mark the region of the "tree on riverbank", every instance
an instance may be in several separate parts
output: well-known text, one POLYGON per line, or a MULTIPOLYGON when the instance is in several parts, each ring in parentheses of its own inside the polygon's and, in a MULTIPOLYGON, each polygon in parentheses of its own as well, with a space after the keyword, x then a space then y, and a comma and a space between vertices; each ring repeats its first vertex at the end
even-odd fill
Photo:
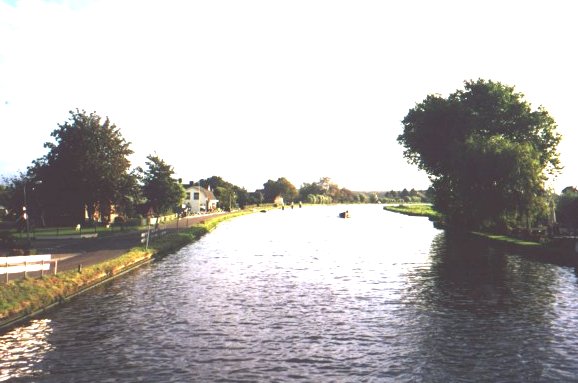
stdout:
POLYGON ((574 230, 578 229, 578 190, 574 187, 566 187, 557 198, 556 209, 556 215, 558 223, 562 226, 574 230))
POLYGON ((404 156, 412 163, 429 174, 435 192, 434 203, 436 210, 442 213, 449 225, 467 228, 501 229, 534 221, 547 207, 545 184, 548 176, 556 174, 561 169, 557 147, 561 137, 556 131, 556 125, 553 119, 543 107, 533 110, 520 93, 516 93, 512 87, 493 81, 478 80, 465 82, 464 90, 458 90, 446 98, 436 95, 431 95, 411 109, 402 122, 404 130, 397 140, 404 148, 404 156))
POLYGON ((289 203, 295 200, 299 194, 295 186, 289 181, 286 178, 282 177, 277 180, 278 181, 269 180, 262 186, 264 186, 262 190, 264 197, 265 202, 269 203, 273 203, 276 197, 280 196, 284 198, 285 203, 289 203))
POLYGON ((229 210, 236 208, 243 208, 248 205, 261 202, 245 189, 222 179, 220 176, 213 176, 206 179, 202 179, 198 181, 198 184, 205 188, 210 188, 213 192, 219 201, 219 207, 229 210))
POLYGON ((110 215, 112 206, 120 202, 124 198, 122 193, 130 183, 128 170, 130 166, 128 156, 133 152, 122 136, 119 129, 107 118, 103 119, 94 112, 89 114, 78 110, 70 112, 70 120, 60 125, 51 134, 55 141, 46 143, 45 147, 49 149, 49 153, 34 162, 28 170, 25 187, 29 185, 36 185, 36 189, 42 189, 35 196, 34 202, 41 206, 50 223, 67 224, 75 224, 84 222, 86 213, 91 221, 97 212, 105 222, 110 215))
POLYGON ((364 197, 361 197, 362 193, 355 193, 346 188, 341 188, 328 177, 322 177, 318 182, 308 183, 304 183, 299 190, 299 200, 305 202, 315 204, 340 203, 354 203, 361 202, 362 198, 365 201, 364 197))
POLYGON ((148 169, 137 168, 137 172, 142 183, 142 193, 146 200, 147 207, 152 209, 156 216, 176 211, 185 197, 185 191, 182 185, 179 181, 172 178, 174 171, 172 167, 163 160, 157 156, 149 155, 146 162, 148 169))

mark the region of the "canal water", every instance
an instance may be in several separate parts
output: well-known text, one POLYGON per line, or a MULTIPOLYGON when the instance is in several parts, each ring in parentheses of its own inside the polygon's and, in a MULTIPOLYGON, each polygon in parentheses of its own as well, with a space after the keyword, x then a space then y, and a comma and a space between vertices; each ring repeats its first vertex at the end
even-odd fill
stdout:
POLYGON ((79 297, 53 311, 0 336, 0 381, 29 382, 402 382, 569 382, 578 380, 578 287, 575 269, 536 262, 511 254, 504 254, 478 243, 450 236, 434 228, 427 219, 391 214, 377 205, 351 205, 349 219, 336 218, 345 207, 328 206, 287 209, 247 215, 224 223, 197 243, 79 297))

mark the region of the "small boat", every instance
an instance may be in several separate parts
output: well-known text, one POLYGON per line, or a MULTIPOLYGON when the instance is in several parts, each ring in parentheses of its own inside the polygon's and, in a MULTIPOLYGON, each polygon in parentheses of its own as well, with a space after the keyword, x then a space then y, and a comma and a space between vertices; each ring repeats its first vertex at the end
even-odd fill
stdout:
POLYGON ((347 211, 339 213, 339 218, 350 218, 350 216, 349 211, 347 211))

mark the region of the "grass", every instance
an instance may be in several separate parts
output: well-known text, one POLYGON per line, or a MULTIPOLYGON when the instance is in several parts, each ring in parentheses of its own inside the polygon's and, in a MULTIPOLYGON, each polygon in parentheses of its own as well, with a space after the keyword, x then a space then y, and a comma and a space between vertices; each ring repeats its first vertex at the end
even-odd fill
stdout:
POLYGON ((474 235, 492 240, 497 241, 508 244, 529 248, 534 248, 543 247, 542 243, 524 240, 519 239, 502 235, 498 235, 480 232, 472 232, 474 235))
POLYGON ((56 275, 50 275, 39 278, 28 278, 12 281, 7 284, 0 284, 0 323, 14 317, 27 315, 42 308, 61 301, 103 280, 114 276, 134 266, 150 259, 154 254, 154 250, 145 251, 141 249, 133 249, 118 258, 99 264, 83 268, 82 272, 72 271, 63 272, 56 275))
POLYGON ((213 229, 221 222, 242 215, 249 214, 251 211, 239 211, 227 215, 207 219, 204 223, 192 226, 177 233, 169 234, 151 241, 148 249, 141 247, 136 247, 119 257, 99 264, 83 268, 80 274, 77 269, 39 278, 28 278, 12 281, 7 284, 0 282, 0 328, 37 311, 65 300, 103 281, 118 275, 151 259, 169 254, 190 243, 194 242, 213 229))
MULTIPOLYGON (((138 226, 126 226, 122 227, 118 225, 112 225, 108 228, 104 226, 88 227, 84 227, 78 231, 74 228, 68 227, 59 227, 37 228, 31 229, 30 236, 36 238, 66 236, 79 236, 82 234, 92 234, 97 233, 100 235, 105 235, 117 232, 135 230, 142 229, 138 226)), ((9 231, 16 237, 22 239, 27 237, 26 231, 20 231, 13 230, 9 231)))
POLYGON ((405 215, 427 217, 433 220, 438 220, 441 216, 438 212, 434 210, 430 204, 401 204, 396 206, 388 205, 383 207, 384 210, 400 213, 405 215))
MULTIPOLYGON (((386 210, 412 216, 419 216, 428 217, 433 221, 440 219, 441 215, 433 209, 431 205, 427 204, 402 204, 404 205, 390 206, 384 206, 384 210, 386 210)), ((533 249, 538 249, 544 245, 540 243, 507 236, 474 231, 471 233, 479 237, 509 245, 512 245, 520 248, 533 249)))

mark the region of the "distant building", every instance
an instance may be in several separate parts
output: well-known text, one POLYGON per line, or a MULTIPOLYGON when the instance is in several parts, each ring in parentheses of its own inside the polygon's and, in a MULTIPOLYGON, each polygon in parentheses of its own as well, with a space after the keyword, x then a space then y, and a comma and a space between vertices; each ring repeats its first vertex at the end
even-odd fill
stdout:
POLYGON ((183 185, 185 189, 186 195, 184 203, 186 207, 193 214, 211 212, 217 209, 218 201, 211 190, 198 186, 192 185, 192 182, 187 185, 183 185))
POLYGON ((274 199, 273 203, 277 205, 284 205, 284 200, 282 196, 280 195, 279 195, 274 199))

